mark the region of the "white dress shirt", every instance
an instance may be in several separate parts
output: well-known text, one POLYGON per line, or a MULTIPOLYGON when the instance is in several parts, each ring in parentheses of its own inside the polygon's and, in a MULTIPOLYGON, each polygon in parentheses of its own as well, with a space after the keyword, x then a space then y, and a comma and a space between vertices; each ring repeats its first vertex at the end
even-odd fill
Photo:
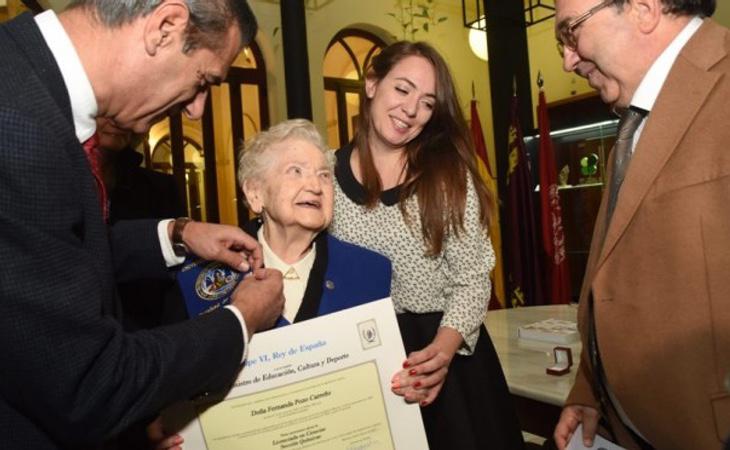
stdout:
POLYGON ((262 246, 264 263, 265 267, 279 270, 283 276, 283 287, 285 302, 283 316, 292 324, 301 306, 311 270, 313 266, 316 254, 316 243, 312 243, 312 248, 308 251, 306 255, 292 265, 285 262, 277 255, 273 251, 270 247, 264 236, 263 227, 258 230, 258 239, 262 246))
MULTIPOLYGON (((671 69, 679 54, 682 49, 703 23, 703 20, 699 17, 693 17, 685 27, 674 39, 653 63, 645 75, 638 87, 631 101, 631 105, 650 112, 651 111, 671 69)), ((632 153, 638 142, 645 125, 647 115, 637 129, 634 135, 632 146, 632 153)))

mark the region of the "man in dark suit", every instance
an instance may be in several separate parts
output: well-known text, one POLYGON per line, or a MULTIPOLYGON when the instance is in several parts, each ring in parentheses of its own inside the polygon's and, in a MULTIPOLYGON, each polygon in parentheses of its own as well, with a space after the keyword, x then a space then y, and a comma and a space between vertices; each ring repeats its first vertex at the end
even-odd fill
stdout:
POLYGON ((261 250, 238 228, 180 220, 120 222, 108 229, 103 217, 103 197, 92 174, 93 157, 87 157, 81 144, 94 134, 95 116, 107 117, 119 128, 143 133, 170 109, 181 110, 193 119, 201 116, 208 86, 225 78, 230 63, 256 30, 255 18, 244 0, 150 0, 144 1, 92 0, 72 2, 71 8, 57 16, 51 10, 37 16, 23 15, 0 26, 0 174, 0 344, 3 370, 0 379, 0 449, 48 449, 93 447, 123 431, 129 424, 151 415, 172 402, 229 386, 243 359, 247 336, 272 324, 283 308, 281 273, 259 268, 236 289, 231 306, 175 326, 126 334, 118 321, 115 283, 141 277, 168 276, 168 267, 183 261, 185 249, 239 267, 261 265, 261 250))
POLYGON ((730 31, 708 18, 715 10, 715 0, 557 0, 556 29, 565 69, 587 78, 604 100, 622 114, 617 143, 609 156, 608 181, 597 220, 580 300, 579 323, 583 340, 583 350, 577 377, 554 434, 561 450, 581 422, 584 442, 592 443, 600 417, 610 438, 627 448, 694 449, 720 448, 730 429, 730 395, 723 387, 723 379, 730 367, 730 210, 727 205, 730 198, 730 107, 730 31))

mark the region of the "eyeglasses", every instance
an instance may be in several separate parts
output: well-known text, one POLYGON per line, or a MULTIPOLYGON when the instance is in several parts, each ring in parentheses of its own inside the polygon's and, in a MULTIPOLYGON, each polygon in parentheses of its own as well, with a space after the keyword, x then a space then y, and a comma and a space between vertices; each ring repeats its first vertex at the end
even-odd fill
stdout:
POLYGON ((557 48, 561 58, 564 56, 564 52, 566 48, 572 51, 575 51, 577 47, 577 38, 575 34, 575 30, 588 19, 602 9, 613 4, 615 0, 605 0, 591 8, 568 23, 561 25, 558 31, 557 42, 557 48))

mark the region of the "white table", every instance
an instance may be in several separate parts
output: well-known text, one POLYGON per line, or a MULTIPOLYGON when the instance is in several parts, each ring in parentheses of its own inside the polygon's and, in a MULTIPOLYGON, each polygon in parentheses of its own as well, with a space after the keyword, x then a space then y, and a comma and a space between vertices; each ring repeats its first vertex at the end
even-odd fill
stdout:
POLYGON ((545 369, 554 363, 553 349, 557 344, 518 339, 517 330, 519 326, 550 318, 576 321, 577 305, 570 305, 557 305, 537 306, 489 311, 487 315, 486 326, 498 354, 507 382, 524 429, 537 435, 547 437, 551 435, 561 409, 574 381, 581 349, 580 340, 566 346, 572 349, 573 366, 568 374, 557 376, 546 374, 545 369))

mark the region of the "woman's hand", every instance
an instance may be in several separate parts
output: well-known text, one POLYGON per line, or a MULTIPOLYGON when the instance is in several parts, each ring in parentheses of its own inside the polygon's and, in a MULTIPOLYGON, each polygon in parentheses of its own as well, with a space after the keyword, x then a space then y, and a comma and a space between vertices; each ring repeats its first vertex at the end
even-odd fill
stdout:
POLYGON ((183 439, 179 434, 167 435, 164 429, 162 422, 161 417, 157 417, 154 421, 147 426, 147 435, 155 450, 182 450, 183 439))
POLYGON ((448 367, 454 355, 464 341, 461 334, 452 328, 440 327, 433 341, 424 349, 410 353, 403 365, 403 369, 395 374, 391 381, 391 388, 394 393, 403 397, 407 402, 412 403, 418 402, 422 406, 426 406, 432 403, 438 395, 443 385, 448 371, 448 367))

